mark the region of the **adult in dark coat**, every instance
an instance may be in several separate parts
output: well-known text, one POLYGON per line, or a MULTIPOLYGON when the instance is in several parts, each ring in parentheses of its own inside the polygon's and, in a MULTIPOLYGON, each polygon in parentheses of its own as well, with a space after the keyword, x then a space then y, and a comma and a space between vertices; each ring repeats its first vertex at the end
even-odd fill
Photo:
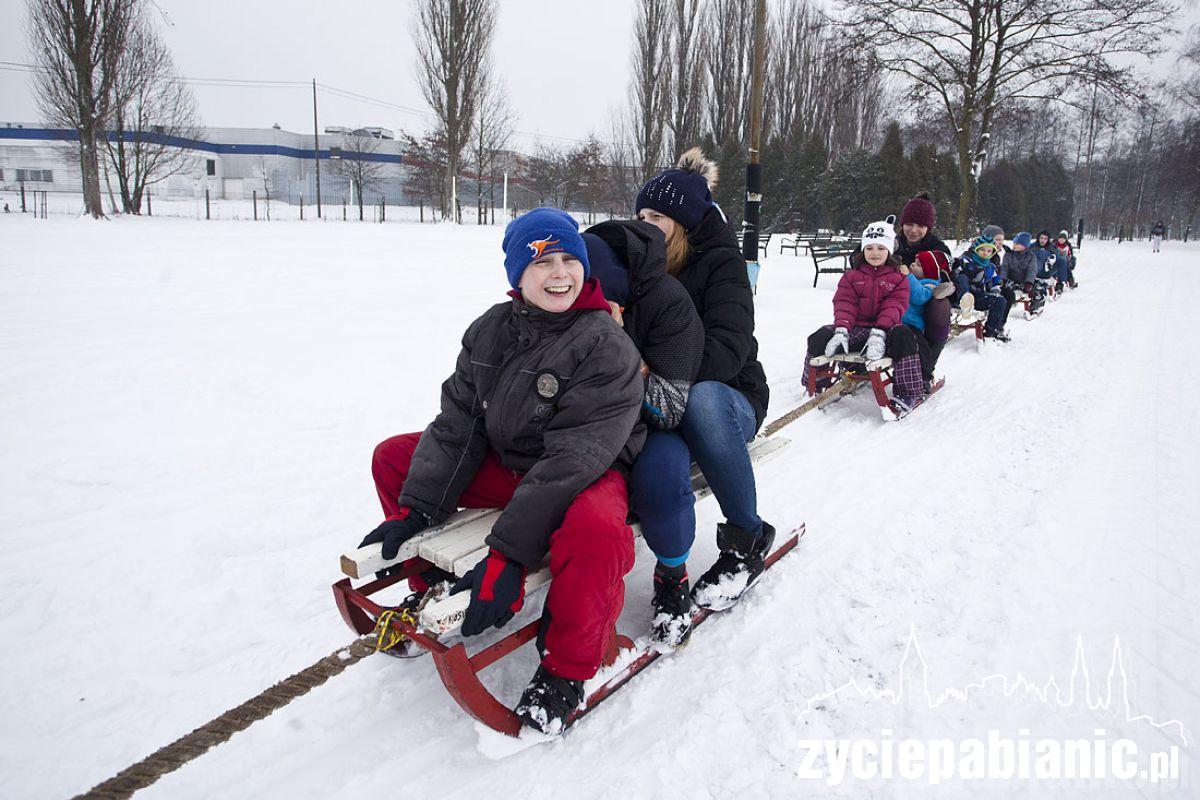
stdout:
MULTIPOLYGON (((901 229, 893 255, 902 265, 911 267, 919 252, 932 251, 942 251, 950 260, 953 256, 950 248, 935 234, 936 218, 936 209, 927 192, 921 192, 907 202, 901 212, 898 222, 901 229)), ((926 276, 931 279, 938 276, 926 276)))
MULTIPOLYGON (((754 476, 746 443, 752 439, 765 418, 769 394, 754 335, 754 303, 745 263, 727 219, 712 199, 711 189, 717 178, 716 166, 697 147, 683 154, 677 166, 654 176, 640 191, 635 205, 639 218, 662 229, 667 239, 667 269, 689 293, 705 329, 705 341, 699 376, 691 392, 681 431, 689 449, 710 484, 727 520, 716 531, 720 555, 716 563, 698 579, 690 597, 701 606, 718 609, 732 605, 761 572, 774 538, 774 528, 758 517, 754 476)), ((672 592, 676 620, 690 617, 684 554, 661 554, 656 575, 657 586, 672 592)))
POLYGON ((539 568, 547 554, 553 577, 543 618, 544 658, 516 710, 523 722, 546 733, 556 733, 582 696, 582 681, 592 677, 600 666, 624 597, 623 577, 634 565, 633 534, 626 522, 627 504, 626 476, 644 442, 645 430, 639 419, 644 392, 638 353, 628 336, 614 322, 597 280, 589 277, 587 250, 573 219, 556 209, 536 209, 510 223, 504 236, 505 264, 512 290, 510 301, 493 306, 467 328, 454 372, 442 386, 441 411, 424 432, 392 437, 376 447, 372 471, 387 519, 362 544, 382 543, 384 558, 394 558, 403 542, 462 507, 503 509, 486 541, 491 550, 452 590, 472 592, 461 632, 467 637, 504 624, 522 607, 526 571, 539 568))
MULTIPOLYGON (((935 207, 928 193, 922 191, 908 201, 901 212, 898 223, 901 229, 893 256, 903 265, 912 269, 917 265, 921 278, 949 281, 951 277, 948 270, 931 275, 932 270, 922 270, 917 263, 919 254, 925 252, 939 252, 944 254, 947 266, 953 258, 952 250, 934 233, 937 220, 935 207)), ((930 300, 925 306, 924 313, 926 324, 924 336, 929 346, 923 369, 931 376, 950 333, 951 301, 949 297, 941 296, 930 300)))

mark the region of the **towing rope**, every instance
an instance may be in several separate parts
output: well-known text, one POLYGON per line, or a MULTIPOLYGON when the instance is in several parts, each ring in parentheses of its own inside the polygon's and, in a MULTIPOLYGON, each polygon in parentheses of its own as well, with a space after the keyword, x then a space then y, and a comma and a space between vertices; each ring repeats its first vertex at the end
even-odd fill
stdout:
MULTIPOLYGON (((73 799, 78 800, 122 800, 153 784, 161 777, 175 771, 254 723, 261 720, 372 654, 392 649, 404 639, 390 623, 395 615, 409 623, 416 622, 405 609, 384 611, 373 634, 362 637, 270 687, 255 697, 224 713, 73 799)), ((772 423, 764 432, 772 434, 794 421, 816 405, 809 402, 772 423)))
POLYGON ((128 798, 135 792, 150 786, 161 777, 174 771, 284 706, 377 651, 376 639, 372 636, 364 636, 315 663, 268 688, 255 697, 231 709, 79 796, 75 800, 113 800, 128 798))

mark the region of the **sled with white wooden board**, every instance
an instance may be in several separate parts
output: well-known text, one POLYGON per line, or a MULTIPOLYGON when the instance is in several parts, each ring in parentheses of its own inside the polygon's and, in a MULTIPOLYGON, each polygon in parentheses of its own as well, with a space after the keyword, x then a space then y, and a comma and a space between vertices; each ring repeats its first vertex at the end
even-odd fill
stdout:
MULTIPOLYGON (((537 637, 541 619, 535 619, 468 654, 465 640, 457 634, 470 600, 470 593, 447 594, 445 583, 432 589, 415 608, 386 606, 371 597, 405 580, 437 568, 460 578, 487 555, 486 539, 501 511, 494 509, 460 509, 442 524, 429 528, 403 543, 395 559, 384 560, 381 544, 368 545, 341 556, 340 567, 345 577, 332 585, 335 601, 345 623, 360 635, 375 634, 377 648, 384 650, 401 647, 413 654, 428 652, 446 689, 464 711, 485 726, 509 736, 518 736, 523 726, 514 711, 499 701, 480 679, 481 672, 537 637)), ((636 640, 615 630, 610 635, 604 665, 596 677, 585 683, 585 699, 567 721, 569 727, 662 654, 644 635, 636 640)), ((747 446, 756 467, 777 456, 790 442, 785 437, 760 435, 747 446)), ((525 585, 526 600, 546 589, 553 579, 548 566, 528 572, 525 585)), ((804 532, 803 523, 783 536, 783 541, 766 559, 768 569, 796 546, 804 532)), ((697 501, 712 493, 700 470, 693 464, 692 485, 697 501)), ((700 608, 693 614, 693 626, 698 625, 715 612, 700 608)), ((633 523, 634 535, 640 535, 639 526, 633 523)))

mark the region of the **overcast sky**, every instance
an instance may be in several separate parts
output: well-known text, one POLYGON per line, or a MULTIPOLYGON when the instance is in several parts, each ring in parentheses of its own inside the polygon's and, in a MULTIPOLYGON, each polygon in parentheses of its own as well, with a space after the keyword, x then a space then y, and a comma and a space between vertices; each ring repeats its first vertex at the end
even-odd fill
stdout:
MULTIPOLYGON (((369 125, 422 132, 428 121, 415 76, 415 56, 409 24, 413 0, 380 0, 371 3, 322 0, 154 0, 163 13, 160 26, 182 74, 191 78, 318 82, 411 109, 406 111, 376 106, 323 92, 319 94, 320 125, 369 125)), ((579 140, 592 132, 608 140, 612 112, 627 102, 633 0, 500 0, 494 62, 519 116, 518 131, 579 140)), ((276 122, 289 131, 309 131, 312 127, 311 88, 305 86, 253 87, 194 85, 203 121, 210 126, 267 127, 276 122)), ((31 122, 38 118, 25 73, 5 70, 0 63, 0 121, 31 122)), ((29 62, 21 25, 25 15, 23 0, 0 0, 0 61, 29 62)), ((1180 27, 1200 21, 1200 3, 1180 14, 1180 27)), ((1156 70, 1165 74, 1171 61, 1163 60, 1156 70)), ((523 135, 516 144, 527 147, 531 139, 523 135)))

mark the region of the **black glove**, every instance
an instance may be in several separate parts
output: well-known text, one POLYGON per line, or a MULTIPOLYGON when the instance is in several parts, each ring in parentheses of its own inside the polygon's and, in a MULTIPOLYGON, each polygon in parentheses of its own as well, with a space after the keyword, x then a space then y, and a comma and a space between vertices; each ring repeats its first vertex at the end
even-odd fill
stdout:
POLYGON ((474 636, 492 627, 501 628, 523 607, 526 568, 494 549, 490 549, 488 555, 458 581, 451 590, 450 595, 470 589, 471 597, 461 630, 462 636, 474 636))
POLYGON ((422 513, 403 505, 398 512, 376 528, 364 538, 359 547, 382 542, 382 555, 384 559, 395 559, 402 544, 429 526, 431 521, 422 513))

